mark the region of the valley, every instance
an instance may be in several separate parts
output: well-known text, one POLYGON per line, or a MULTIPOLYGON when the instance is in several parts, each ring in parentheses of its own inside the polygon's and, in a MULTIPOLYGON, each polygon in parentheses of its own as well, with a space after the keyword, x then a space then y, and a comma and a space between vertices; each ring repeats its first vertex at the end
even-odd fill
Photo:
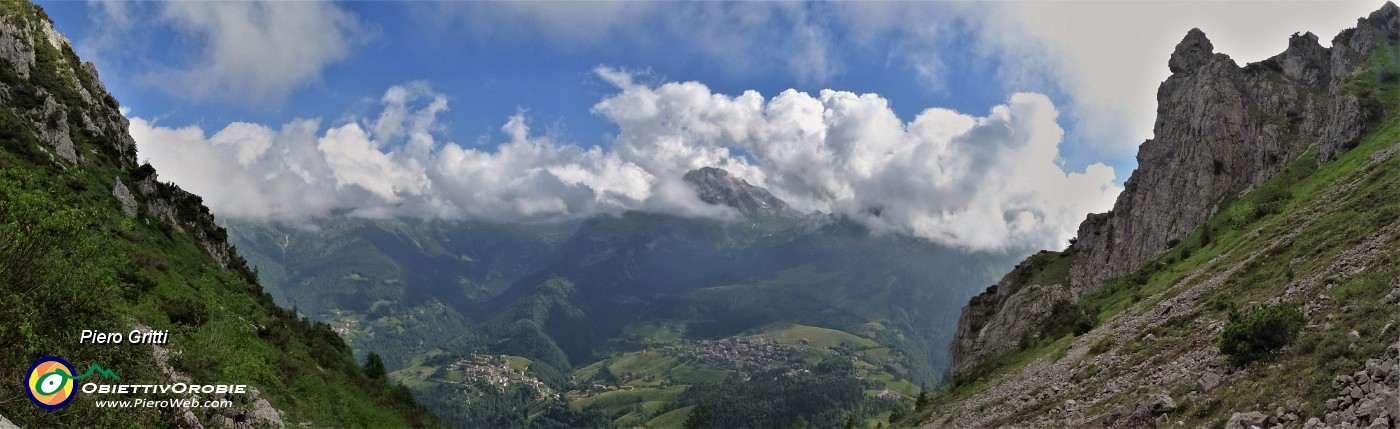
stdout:
POLYGON ((760 401, 788 390, 791 383, 810 383, 819 391, 846 392, 829 402, 791 399, 772 405, 776 425, 794 419, 885 421, 891 413, 906 413, 915 396, 939 382, 949 340, 957 306, 1018 256, 1012 253, 966 253, 912 238, 878 234, 828 215, 755 209, 783 205, 760 188, 720 181, 721 185, 742 187, 709 192, 741 199, 714 202, 749 211, 739 220, 692 219, 638 212, 602 216, 580 222, 542 225, 504 225, 340 218, 295 227, 226 221, 232 239, 283 303, 333 326, 357 351, 382 355, 394 379, 404 383, 437 412, 460 425, 486 424, 495 400, 557 419, 601 419, 620 426, 678 427, 690 406, 721 407, 727 401, 760 401), (717 395, 735 383, 756 385, 756 390, 717 395), (515 366, 511 376, 497 372, 502 358, 515 366), (503 387, 484 380, 514 380, 503 387))

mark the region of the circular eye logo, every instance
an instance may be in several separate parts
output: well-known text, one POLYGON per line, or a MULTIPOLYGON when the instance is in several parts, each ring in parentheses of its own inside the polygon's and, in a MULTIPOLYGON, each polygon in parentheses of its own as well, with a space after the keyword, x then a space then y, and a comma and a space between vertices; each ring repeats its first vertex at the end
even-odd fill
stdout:
POLYGON ((29 397, 34 404, 45 409, 54 410, 65 406, 72 400, 75 386, 73 369, 69 363, 63 359, 55 356, 49 356, 37 360, 31 367, 26 377, 25 383, 29 397))

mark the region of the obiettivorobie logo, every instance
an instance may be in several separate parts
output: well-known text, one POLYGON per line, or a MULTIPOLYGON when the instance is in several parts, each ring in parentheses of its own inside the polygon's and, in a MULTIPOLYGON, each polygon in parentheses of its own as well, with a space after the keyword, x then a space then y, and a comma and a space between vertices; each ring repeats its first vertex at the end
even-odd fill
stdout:
POLYGON ((56 410, 70 404, 76 393, 106 395, 178 395, 183 397, 153 400, 140 398, 96 401, 95 406, 102 408, 142 408, 165 407, 192 408, 227 408, 233 405, 226 395, 247 393, 247 386, 240 384, 197 384, 180 382, 159 384, 119 384, 113 385, 89 381, 80 384, 76 382, 98 373, 111 380, 122 380, 115 373, 99 365, 93 365, 82 375, 74 375, 73 365, 58 356, 48 356, 35 361, 25 379, 26 393, 35 405, 48 410, 56 410), (202 395, 210 395, 219 399, 205 400, 197 399, 202 395))
POLYGON ((26 392, 33 403, 43 409, 54 410, 64 407, 74 398, 75 381, 83 379, 95 373, 99 373, 108 378, 116 380, 121 380, 116 374, 98 365, 92 365, 84 374, 75 376, 71 365, 65 360, 56 356, 47 356, 35 361, 25 379, 26 392))

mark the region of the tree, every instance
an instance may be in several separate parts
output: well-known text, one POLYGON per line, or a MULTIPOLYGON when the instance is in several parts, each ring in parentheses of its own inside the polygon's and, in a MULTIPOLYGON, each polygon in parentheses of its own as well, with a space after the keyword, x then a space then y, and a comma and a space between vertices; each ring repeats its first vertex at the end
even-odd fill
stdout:
POLYGON ((697 405, 692 410, 683 424, 683 429, 700 429, 708 426, 712 417, 708 409, 703 405, 697 405))
POLYGON ((928 392, 925 390, 920 392, 920 393, 916 400, 915 407, 916 412, 922 412, 930 403, 932 399, 928 396, 928 392))
POLYGON ((367 377, 374 380, 384 380, 387 372, 381 356, 371 351, 367 356, 366 362, 364 366, 364 372, 367 377))
POLYGON ((854 418, 850 417, 848 417, 845 421, 844 426, 843 424, 843 429, 854 429, 856 428, 856 424, 854 418))

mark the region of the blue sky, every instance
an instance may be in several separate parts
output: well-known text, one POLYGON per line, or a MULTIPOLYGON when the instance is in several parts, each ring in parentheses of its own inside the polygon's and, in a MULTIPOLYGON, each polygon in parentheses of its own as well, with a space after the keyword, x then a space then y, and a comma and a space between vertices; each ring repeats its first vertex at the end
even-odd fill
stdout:
POLYGON ((722 216, 671 194, 672 177, 701 164, 719 164, 807 209, 858 215, 876 207, 908 209, 867 223, 877 228, 987 248, 1062 242, 1087 211, 1104 211, 1133 168, 1136 145, 1150 136, 1156 84, 1167 77, 1166 58, 1188 28, 1199 27, 1240 64, 1281 52, 1293 31, 1315 31, 1325 40, 1381 4, 1377 2, 1279 2, 1268 17, 1258 13, 1258 3, 1183 2, 959 3, 526 2, 162 3, 40 2, 83 58, 96 63, 109 90, 127 107, 141 154, 170 179, 204 195, 218 214, 256 219, 294 220, 352 207, 359 215, 508 219, 556 219, 635 209, 722 216), (212 170, 245 179, 246 192, 200 177, 212 170), (796 137, 804 123, 824 137, 796 137), (277 209, 248 210, 249 201, 277 209), (790 88, 803 96, 779 97, 790 88), (980 131, 997 127, 1021 133, 980 131))

